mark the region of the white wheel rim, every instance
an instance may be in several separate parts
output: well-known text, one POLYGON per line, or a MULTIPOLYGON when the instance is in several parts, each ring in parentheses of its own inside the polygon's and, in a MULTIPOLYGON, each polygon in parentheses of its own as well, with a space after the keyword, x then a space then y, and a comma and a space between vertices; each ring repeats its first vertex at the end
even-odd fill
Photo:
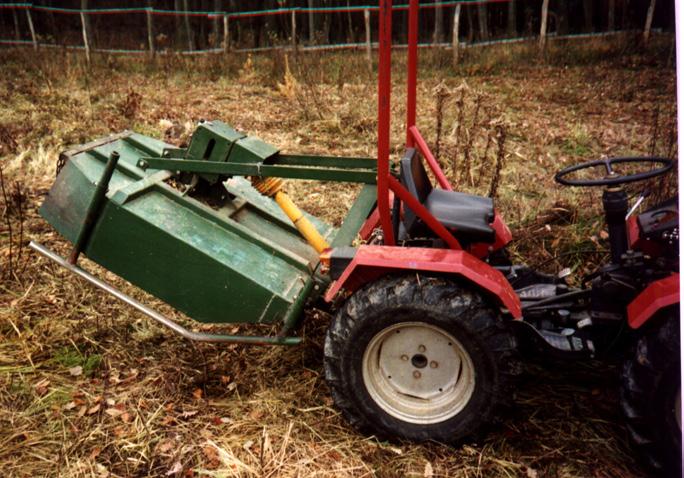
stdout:
POLYGON ((381 409, 390 415, 406 422, 418 424, 432 424, 442 422, 460 413, 469 402, 475 387, 475 371, 471 358, 459 341, 441 328, 421 322, 403 322, 386 328, 373 337, 363 355, 362 364, 363 381, 370 396, 381 409))

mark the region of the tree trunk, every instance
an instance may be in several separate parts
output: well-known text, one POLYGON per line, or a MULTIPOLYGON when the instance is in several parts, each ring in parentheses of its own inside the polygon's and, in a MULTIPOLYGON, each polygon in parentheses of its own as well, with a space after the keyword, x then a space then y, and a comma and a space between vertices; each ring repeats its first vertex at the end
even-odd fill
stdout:
POLYGON ((17 41, 21 40, 21 35, 19 25, 19 20, 18 16, 17 11, 16 9, 12 9, 13 21, 14 22, 15 38, 17 41))
MULTIPOLYGON (((444 18, 444 12, 443 7, 440 3, 435 9, 435 19, 433 37, 433 43, 437 44, 444 42, 444 32, 443 28, 444 18)), ((436 3, 442 0, 435 0, 436 3)))
POLYGON ((475 35, 474 14, 473 7, 466 5, 466 14, 468 25, 468 30, 467 41, 469 44, 473 42, 475 35))
POLYGON ((190 12, 188 5, 188 0, 183 0, 183 10, 187 13, 184 16, 184 21, 186 34, 188 43, 188 47, 190 51, 195 51, 195 46, 193 34, 191 27, 190 18, 187 12, 190 12))
POLYGON ((508 3, 507 26, 507 32, 510 37, 517 37, 517 9, 516 0, 510 0, 508 3))
MULTIPOLYGON (((181 16, 177 15, 173 15, 174 23, 174 30, 175 36, 174 40, 176 49, 182 48, 183 39, 182 36, 181 16)), ((181 0, 174 0, 174 10, 178 12, 182 11, 182 7, 181 0)))
POLYGON ((656 2, 656 0, 651 0, 647 13, 646 21, 645 23, 643 35, 644 42, 645 46, 649 41, 652 23, 656 2))
MULTIPOLYGON (((308 15, 308 27, 309 41, 312 45, 315 41, 315 19, 313 11, 309 10, 308 15)), ((307 3, 309 9, 314 8, 314 0, 308 0, 307 3)))
POLYGON ((614 31, 615 29, 615 0, 609 0, 608 3, 608 31, 614 31))
MULTIPOLYGON (((222 34, 220 21, 221 21, 220 17, 216 16, 213 20, 213 26, 212 31, 214 39, 214 47, 218 47, 220 44, 220 39, 222 38, 222 34)), ((215 12, 222 11, 222 4, 221 0, 214 0, 213 5, 213 11, 215 12)))
POLYGON ((557 13, 558 23, 557 28, 558 34, 563 35, 568 34, 569 30, 569 24, 568 3, 567 5, 568 0, 558 0, 557 13))
MULTIPOLYGON (((91 32, 90 19, 90 15, 84 14, 84 25, 83 27, 85 31, 84 34, 88 36, 88 38, 92 38, 91 32)), ((81 0, 81 10, 87 10, 88 8, 88 0, 81 0)))
POLYGON ((487 11, 487 4, 478 4, 478 22, 479 26, 480 38, 483 42, 489 40, 488 22, 487 11))
POLYGON ((624 30, 630 29, 631 25, 630 18, 628 14, 629 12, 629 0, 622 0, 622 4, 621 27, 624 30))
POLYGON ((585 32, 593 32, 594 30, 593 22, 594 8, 593 4, 594 0, 583 0, 585 30, 585 32))

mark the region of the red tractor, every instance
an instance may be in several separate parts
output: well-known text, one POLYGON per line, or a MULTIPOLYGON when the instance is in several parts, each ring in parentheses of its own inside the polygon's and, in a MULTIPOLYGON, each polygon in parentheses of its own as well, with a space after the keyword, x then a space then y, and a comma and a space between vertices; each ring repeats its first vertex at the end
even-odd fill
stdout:
POLYGON ((504 403, 510 402, 520 365, 519 353, 531 350, 556 357, 591 360, 595 356, 627 350, 622 373, 621 403, 630 437, 655 468, 681 469, 681 401, 679 343, 678 197, 673 197, 638 215, 630 205, 623 185, 666 175, 674 166, 671 160, 659 158, 615 158, 592 161, 566 168, 556 174, 555 181, 566 186, 603 188, 603 204, 610 242, 610 262, 581 280, 581 287, 570 287, 563 278, 540 273, 524 265, 511 264, 504 251, 512 236, 490 199, 454 191, 415 125, 418 1, 411 0, 409 14, 408 80, 406 146, 397 179, 389 170, 389 129, 391 30, 391 1, 380 1, 380 35, 378 179, 377 209, 362 232, 370 243, 356 248, 333 249, 326 254, 334 284, 325 297, 331 301, 340 290, 350 293, 330 325, 325 342, 325 372, 336 403, 347 419, 364 432, 419 441, 430 439, 453 442, 472 435, 494 419, 504 403), (428 168, 438 184, 430 183, 428 168))

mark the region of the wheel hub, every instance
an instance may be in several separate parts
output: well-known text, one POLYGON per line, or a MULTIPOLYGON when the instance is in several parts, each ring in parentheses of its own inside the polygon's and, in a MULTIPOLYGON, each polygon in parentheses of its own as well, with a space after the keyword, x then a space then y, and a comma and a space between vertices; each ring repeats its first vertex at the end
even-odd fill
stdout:
POLYGON ((421 322, 404 322, 384 329, 373 337, 365 351, 363 359, 363 379, 369 394, 384 411, 393 416, 409 422, 423 424, 441 422, 459 413, 467 404, 474 390, 475 376, 472 360, 461 344, 450 334, 441 328, 421 322))

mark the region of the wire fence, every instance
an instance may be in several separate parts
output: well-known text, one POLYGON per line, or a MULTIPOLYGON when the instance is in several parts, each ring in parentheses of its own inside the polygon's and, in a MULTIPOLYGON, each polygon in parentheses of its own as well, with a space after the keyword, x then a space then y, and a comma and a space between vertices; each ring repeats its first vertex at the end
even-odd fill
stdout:
MULTIPOLYGON (((365 50, 370 63, 372 49, 377 48, 372 18, 378 11, 378 5, 350 5, 348 1, 346 6, 300 7, 230 12, 223 11, 179 10, 145 7, 87 8, 81 9, 23 3, 0 3, 1 28, 0 45, 40 48, 84 50, 90 61, 90 52, 142 55, 198 55, 234 52, 262 52, 277 49, 290 49, 296 51, 316 51, 352 49, 365 50), (334 21, 335 31, 331 34, 331 25, 334 21), (317 33, 315 24, 323 25, 317 33), (14 39, 7 35, 14 29, 14 39)), ((646 43, 652 32, 662 31, 652 27, 655 11, 655 0, 649 0, 646 11, 635 14, 643 20, 643 28, 634 29, 633 11, 631 24, 626 25, 624 11, 621 28, 617 30, 614 19, 608 19, 608 31, 584 33, 564 33, 558 15, 549 12, 549 0, 535 1, 536 10, 528 6, 522 16, 510 8, 511 0, 453 0, 420 4, 421 10, 431 12, 429 18, 422 18, 420 47, 450 48, 454 55, 454 63, 458 62, 458 51, 465 48, 538 41, 540 48, 544 48, 548 39, 583 39, 639 31, 646 43), (506 16, 514 15, 513 24, 509 18, 507 28, 499 28, 499 38, 492 38, 498 33, 486 25, 506 16), (510 35, 522 30, 524 35, 510 35)), ((406 47, 405 32, 397 31, 396 48, 406 47)), ((393 6, 394 15, 406 15, 408 3, 393 6)))

